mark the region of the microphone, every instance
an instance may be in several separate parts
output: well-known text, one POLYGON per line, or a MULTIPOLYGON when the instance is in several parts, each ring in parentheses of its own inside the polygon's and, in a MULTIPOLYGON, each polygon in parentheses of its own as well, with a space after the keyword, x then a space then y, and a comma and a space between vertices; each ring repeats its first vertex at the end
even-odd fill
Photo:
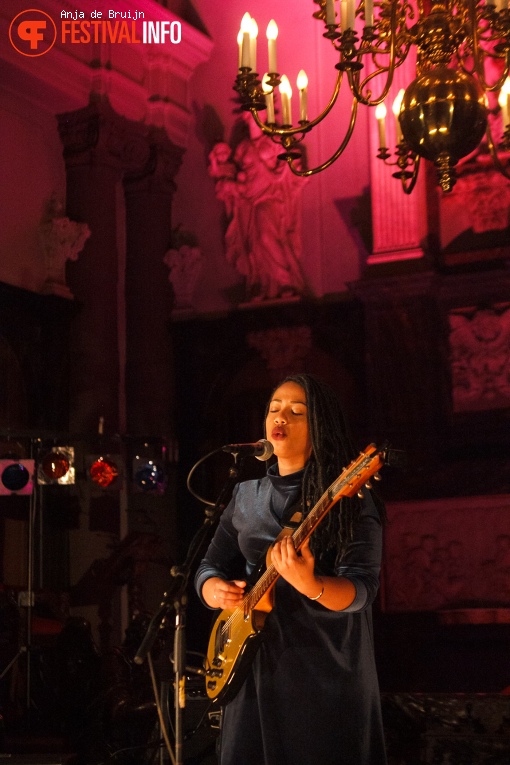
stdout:
POLYGON ((270 458, 274 451, 273 445, 266 439, 261 439, 255 443, 235 444, 229 444, 222 447, 223 451, 234 454, 238 454, 244 456, 254 456, 261 461, 265 461, 270 458))

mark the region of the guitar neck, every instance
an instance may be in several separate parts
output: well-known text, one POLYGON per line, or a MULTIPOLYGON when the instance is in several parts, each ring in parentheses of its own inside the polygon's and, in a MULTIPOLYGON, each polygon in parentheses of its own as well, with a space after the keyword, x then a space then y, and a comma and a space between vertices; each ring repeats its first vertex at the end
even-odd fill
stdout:
MULTIPOLYGON (((382 454, 377 452, 376 448, 372 447, 370 451, 364 453, 336 479, 321 497, 306 517, 294 532, 292 536, 296 550, 300 549, 333 506, 342 496, 352 496, 364 482, 378 470, 383 464, 382 454)), ((274 585, 279 577, 274 565, 270 564, 251 591, 246 595, 243 601, 243 606, 245 614, 255 609, 257 604, 261 599, 274 585)))

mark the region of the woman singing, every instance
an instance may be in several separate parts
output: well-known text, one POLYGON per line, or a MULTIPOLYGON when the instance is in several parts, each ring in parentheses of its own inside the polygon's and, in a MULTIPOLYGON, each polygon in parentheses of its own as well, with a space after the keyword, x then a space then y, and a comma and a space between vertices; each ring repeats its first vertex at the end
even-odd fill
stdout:
MULTIPOLYGON (((275 603, 266 620, 261 643, 240 690, 224 709, 221 736, 220 765, 382 765, 386 764, 378 684, 373 649, 371 606, 377 593, 382 541, 383 505, 371 491, 364 490, 364 498, 343 498, 335 505, 298 553, 290 535, 275 543, 271 559, 279 575, 275 588, 275 603)), ((248 577, 296 510, 306 515, 333 481, 356 456, 340 406, 331 389, 312 376, 304 374, 287 377, 274 391, 266 409, 266 438, 272 443, 277 460, 262 479, 238 483, 195 578, 197 590, 204 603, 212 609, 231 609, 241 605, 248 577)))

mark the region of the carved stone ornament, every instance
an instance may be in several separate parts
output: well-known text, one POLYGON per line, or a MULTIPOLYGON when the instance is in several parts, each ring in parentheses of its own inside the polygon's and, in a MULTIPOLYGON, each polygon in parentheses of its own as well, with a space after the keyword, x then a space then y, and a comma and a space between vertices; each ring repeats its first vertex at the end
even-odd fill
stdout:
POLYGON ((483 309, 468 313, 451 312, 449 316, 450 334, 452 394, 454 411, 476 411, 501 408, 510 406, 510 306, 503 310, 483 309))
MULTIPOLYGON (((464 609, 468 603, 473 608, 504 607, 507 612, 510 601, 510 536, 508 522, 510 496, 506 495, 467 497, 449 497, 431 500, 387 503, 389 522, 385 539, 385 556, 383 570, 383 609, 390 612, 407 611, 429 611, 449 609, 464 609)), ((497 620, 498 614, 484 616, 497 620)))
POLYGON ((52 294, 71 299, 73 295, 66 283, 65 272, 65 267, 68 260, 76 261, 91 233, 90 229, 86 223, 73 222, 63 214, 63 206, 53 195, 48 205, 46 214, 39 227, 39 236, 45 258, 46 278, 42 290, 43 294, 52 294))
POLYGON ((454 193, 462 200, 462 204, 467 207, 473 231, 479 233, 496 230, 505 230, 510 224, 510 184, 497 170, 483 169, 478 172, 467 173, 459 177, 454 193))
POLYGON ((304 180, 293 175, 277 160, 278 148, 267 136, 260 135, 243 139, 233 152, 224 141, 215 145, 209 156, 209 174, 214 178, 216 196, 224 203, 228 221, 225 243, 227 261, 245 278, 247 301, 283 298, 303 294, 304 282, 300 264, 302 248, 301 227, 301 199, 304 180))
POLYGON ((248 345, 256 349, 264 360, 272 378, 276 381, 291 373, 303 368, 303 363, 312 347, 312 333, 309 326, 298 326, 296 327, 282 327, 249 333, 247 339, 248 345))
POLYGON ((184 244, 176 248, 169 249, 166 253, 163 260, 169 269, 169 280, 173 287, 175 298, 175 303, 174 308, 179 309, 186 309, 193 308, 193 295, 195 287, 201 271, 204 259, 203 253, 200 247, 188 244, 184 244))

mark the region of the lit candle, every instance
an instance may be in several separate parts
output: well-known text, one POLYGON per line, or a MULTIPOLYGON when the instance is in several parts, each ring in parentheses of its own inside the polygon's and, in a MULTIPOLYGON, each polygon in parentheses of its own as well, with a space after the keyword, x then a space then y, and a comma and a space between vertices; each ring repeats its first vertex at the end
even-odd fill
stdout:
POLYGON ((308 121, 307 110, 307 93, 308 79, 306 74, 304 70, 300 70, 297 79, 297 87, 299 91, 300 117, 300 121, 308 121))
POLYGON ((240 28, 237 38, 238 48, 238 68, 241 68, 242 64, 242 49, 243 33, 240 28))
POLYGON ((241 23, 242 41, 242 45, 241 66, 249 68, 250 66, 250 40, 251 18, 250 13, 245 13, 241 23))
POLYGON ((365 25, 370 27, 374 27, 374 11, 373 0, 365 0, 365 25))
POLYGON ((335 25, 336 21, 335 7, 334 0, 326 0, 326 25, 335 25))
POLYGON ((283 125, 290 126, 292 125, 292 109, 291 105, 292 89, 289 81, 286 75, 282 75, 279 90, 281 98, 282 114, 282 119, 283 125))
POLYGON ((278 28, 276 23, 273 19, 269 22, 266 33, 268 44, 268 68, 270 73, 277 73, 276 41, 278 34, 278 28))
POLYGON ((347 29, 354 30, 355 26, 355 0, 347 0, 347 29))
POLYGON ((254 18, 251 18, 250 27, 250 65, 252 70, 256 72, 257 60, 257 46, 258 26, 254 18))
POLYGON ((506 128, 510 123, 510 77, 507 77, 503 84, 498 98, 498 102, 501 108, 503 128, 504 133, 506 128))
POLYGON ((266 121, 269 124, 275 124, 276 122, 275 118, 274 101, 273 89, 268 83, 269 76, 267 72, 262 79, 262 89, 265 95, 266 109, 267 110, 266 121))
POLYGON ((396 141, 398 145, 403 139, 403 137, 399 119, 399 115, 403 98, 405 93, 404 89, 401 89, 398 93, 393 103, 392 108, 393 114, 395 115, 396 125, 396 141))
POLYGON ((375 110, 375 116, 377 120, 379 137, 379 148, 386 148, 386 136, 385 121, 387 110, 383 101, 382 103, 378 104, 375 110))

